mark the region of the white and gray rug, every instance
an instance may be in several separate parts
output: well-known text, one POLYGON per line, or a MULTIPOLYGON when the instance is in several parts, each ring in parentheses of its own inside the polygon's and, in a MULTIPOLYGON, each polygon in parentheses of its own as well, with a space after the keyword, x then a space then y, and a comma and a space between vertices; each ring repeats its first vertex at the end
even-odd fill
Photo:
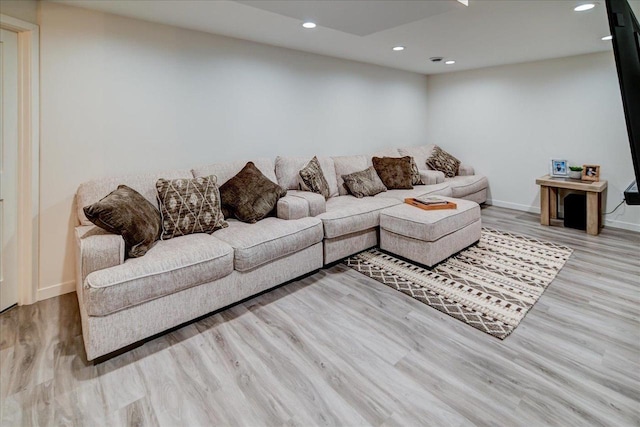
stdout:
POLYGON ((430 269, 397 258, 374 248, 355 255, 345 260, 346 265, 382 283, 408 295, 480 330, 501 339, 506 338, 517 326, 564 265, 573 252, 569 247, 517 234, 487 228, 483 228, 480 241, 430 269))

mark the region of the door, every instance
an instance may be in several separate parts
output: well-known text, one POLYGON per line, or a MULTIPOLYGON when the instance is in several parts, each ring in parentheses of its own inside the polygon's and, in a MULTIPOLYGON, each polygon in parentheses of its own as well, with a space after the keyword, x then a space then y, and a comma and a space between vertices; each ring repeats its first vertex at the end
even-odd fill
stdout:
POLYGON ((17 195, 18 133, 18 99, 17 95, 18 81, 17 33, 2 29, 0 33, 0 241, 1 245, 0 264, 0 312, 18 303, 17 262, 18 258, 17 237, 18 204, 17 195))

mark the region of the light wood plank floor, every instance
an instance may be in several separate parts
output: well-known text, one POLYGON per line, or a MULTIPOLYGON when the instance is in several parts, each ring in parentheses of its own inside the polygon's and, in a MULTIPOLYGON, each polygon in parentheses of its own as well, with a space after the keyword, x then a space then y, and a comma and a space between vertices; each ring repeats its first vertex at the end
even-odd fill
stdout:
POLYGON ((640 234, 605 228, 599 237, 576 230, 540 226, 538 216, 489 206, 483 210, 484 225, 564 243, 576 249, 570 260, 513 334, 502 342, 339 264, 165 335, 94 367, 85 361, 75 293, 11 310, 0 316, 1 425, 62 425, 263 426, 364 425, 387 426, 640 426, 640 259, 640 234))

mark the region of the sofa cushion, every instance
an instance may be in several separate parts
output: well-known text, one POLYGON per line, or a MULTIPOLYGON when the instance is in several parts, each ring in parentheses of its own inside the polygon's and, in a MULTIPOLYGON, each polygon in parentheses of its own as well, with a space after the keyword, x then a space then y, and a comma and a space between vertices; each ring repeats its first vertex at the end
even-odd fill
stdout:
POLYGON ((279 198, 286 195, 286 191, 276 183, 270 180, 263 174, 257 168, 253 162, 248 162, 244 168, 220 187, 220 194, 224 216, 228 218, 232 215, 239 220, 250 223, 254 223, 262 219, 274 210, 279 198))
POLYGON ((456 176, 452 178, 446 178, 445 181, 451 188, 453 197, 460 198, 477 192, 487 188, 488 186, 488 181, 486 177, 481 175, 473 175, 469 176, 456 176))
POLYGON ((89 220, 102 229, 114 234, 121 235, 125 243, 125 251, 129 257, 142 257, 153 246, 160 236, 161 226, 161 217, 158 209, 137 192, 125 185, 120 185, 117 189, 99 201, 91 205, 84 207, 84 213, 89 220))
POLYGON ((367 169, 349 174, 343 175, 341 177, 349 191, 349 193, 358 198, 362 198, 368 196, 374 196, 379 193, 388 191, 386 187, 377 174, 373 166, 367 167, 367 169))
POLYGON ((316 216, 322 213, 326 212, 326 199, 322 196, 316 193, 311 192, 307 191, 295 190, 288 190, 287 196, 291 196, 300 198, 305 200, 308 204, 309 216, 316 216))
POLYGON ((304 191, 308 191, 322 195, 326 199, 330 197, 330 190, 319 163, 316 155, 299 171, 300 183, 300 189, 304 191))
POLYGON ((159 242, 143 257, 130 259, 119 265, 90 273, 85 280, 83 294, 87 311, 90 316, 102 316, 198 285, 210 282, 230 274, 233 270, 233 248, 225 242, 206 234, 193 234, 159 242))
POLYGON ((248 271, 274 260, 304 249, 322 241, 323 236, 321 221, 316 218, 308 217, 295 220, 284 220, 277 218, 267 218, 253 225, 232 220, 229 221, 230 226, 215 233, 215 237, 226 242, 234 248, 234 268, 238 271, 248 271))
POLYGON ((419 197, 427 195, 435 195, 451 197, 452 193, 451 189, 448 183, 440 183, 442 184, 426 185, 422 185, 416 186, 412 189, 400 189, 388 190, 387 192, 376 195, 375 198, 392 198, 403 203, 405 198, 410 198, 419 197))
POLYGON ((402 157, 397 148, 388 147, 379 150, 368 156, 369 165, 372 165, 372 158, 375 157, 402 157))
POLYGON ((166 240, 171 238, 194 233, 210 233, 228 225, 224 219, 221 209, 220 195, 215 176, 186 179, 177 179, 171 180, 159 179, 156 184, 160 209, 162 216, 162 240, 166 240))
POLYGON ((428 185, 441 183, 445 181, 445 176, 443 172, 427 169, 420 169, 421 178, 424 184, 428 185))
POLYGON ((367 157, 363 155, 356 155, 352 156, 344 156, 332 157, 334 163, 339 193, 339 195, 346 195, 350 193, 344 185, 344 181, 341 176, 364 170, 371 165, 371 160, 367 161, 367 157))
POLYGON ((429 168, 440 171, 444 173, 446 177, 452 177, 456 176, 458 172, 459 166, 461 162, 456 158, 439 147, 435 146, 431 155, 427 160, 426 164, 429 168))
POLYGON ((120 185, 126 185, 139 193, 148 201, 153 205, 157 207, 157 196, 155 184, 159 178, 173 179, 182 178, 192 178, 190 170, 169 170, 144 174, 117 176, 93 180, 81 184, 76 192, 76 198, 77 215, 81 225, 92 225, 83 212, 83 208, 99 201, 120 185))
POLYGON ((457 209, 453 210, 448 209, 427 211, 407 204, 398 205, 382 211, 380 215, 380 227, 385 230, 403 236, 427 242, 434 242, 446 235, 461 229, 479 220, 481 215, 479 205, 472 201, 449 198, 444 198, 457 204, 457 209))
MULTIPOLYGON (((239 172, 246 166, 247 160, 240 161, 235 161, 212 164, 191 169, 192 177, 199 177, 215 175, 217 179, 217 185, 220 186, 236 175, 239 172)), ((278 182, 275 175, 274 163, 272 159, 266 158, 259 158, 251 160, 259 171, 270 180, 275 183, 278 182)))
POLYGON ((403 157, 385 157, 381 158, 377 157, 372 157, 373 166, 387 189, 412 189, 412 177, 411 158, 407 156, 403 157))
MULTIPOLYGON (((286 157, 278 156, 275 161, 275 172, 279 185, 288 190, 296 190, 300 189, 300 179, 299 172, 309 161, 309 157, 286 157)), ((318 157, 319 163, 330 190, 330 197, 338 195, 338 188, 333 159, 329 157, 318 157)))
POLYGON ((391 198, 367 198, 359 199, 350 195, 344 196, 334 197, 327 200, 327 212, 316 216, 322 220, 324 228, 324 234, 326 238, 332 238, 342 236, 351 233, 365 230, 379 226, 379 214, 381 210, 399 203, 398 200, 391 198))
POLYGON ((426 160, 430 157, 435 146, 433 143, 428 145, 407 147, 397 149, 401 156, 409 156, 413 157, 419 169, 423 169, 428 166, 426 166, 426 160))

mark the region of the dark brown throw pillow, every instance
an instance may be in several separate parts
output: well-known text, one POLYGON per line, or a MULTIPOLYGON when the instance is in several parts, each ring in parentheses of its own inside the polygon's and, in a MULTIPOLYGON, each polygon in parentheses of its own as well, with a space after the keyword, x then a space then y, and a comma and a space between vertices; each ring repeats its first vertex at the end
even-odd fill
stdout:
POLYGON ((387 191, 387 189, 377 174, 374 168, 372 166, 364 170, 341 176, 344 181, 344 184, 350 194, 358 198, 361 198, 367 196, 373 196, 379 193, 387 191))
POLYGON ((162 217, 162 230, 161 239, 166 240, 180 236, 197 233, 205 233, 209 234, 228 225, 223 216, 220 205, 220 197, 216 177, 212 176, 189 179, 176 179, 172 180, 162 179, 157 180, 156 184, 157 196, 162 217))
POLYGON ((220 187, 220 192, 223 210, 234 216, 241 221, 250 223, 254 223, 262 219, 274 210, 279 199, 286 195, 286 190, 270 180, 257 169, 253 162, 248 162, 240 172, 230 179, 220 187))
POLYGON ((417 165, 414 158, 412 156, 411 159, 412 179, 412 185, 424 185, 424 182, 423 182, 417 165))
POLYGON ((157 208, 136 191, 125 185, 119 185, 115 190, 97 202, 83 208, 84 213, 88 220, 97 226, 111 233, 121 235, 125 242, 125 252, 129 258, 141 257, 152 247, 159 238, 161 229, 161 217, 157 208))
POLYGON ((387 189, 412 189, 412 177, 411 156, 406 156, 404 157, 385 157, 381 158, 377 157, 372 157, 373 166, 387 189))
POLYGON ((456 176, 461 162, 456 158, 443 150, 438 146, 434 146, 431 156, 426 161, 426 165, 434 170, 443 172, 445 176, 451 178, 456 176))
POLYGON ((330 196, 330 189, 325 177, 321 169, 320 164, 316 156, 313 157, 313 158, 303 169, 298 172, 301 179, 300 188, 301 190, 314 192, 323 195, 327 200, 330 196))

